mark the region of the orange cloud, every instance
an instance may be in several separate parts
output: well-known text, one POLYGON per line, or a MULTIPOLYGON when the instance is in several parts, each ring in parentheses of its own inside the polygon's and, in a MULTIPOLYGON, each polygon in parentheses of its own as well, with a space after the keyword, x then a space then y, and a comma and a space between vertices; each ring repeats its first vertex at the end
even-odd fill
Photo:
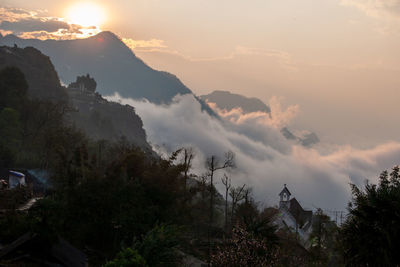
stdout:
POLYGON ((83 38, 89 37, 102 31, 97 27, 84 27, 80 25, 68 23, 61 18, 46 16, 46 12, 38 12, 15 8, 6 8, 2 7, 0 10, 0 33, 3 35, 14 34, 21 38, 30 39, 32 38, 44 40, 48 39, 65 40, 83 38))
POLYGON ((168 47, 164 44, 164 40, 157 39, 143 40, 136 40, 129 38, 123 38, 122 40, 127 46, 133 50, 136 49, 140 49, 159 48, 166 48, 168 47))

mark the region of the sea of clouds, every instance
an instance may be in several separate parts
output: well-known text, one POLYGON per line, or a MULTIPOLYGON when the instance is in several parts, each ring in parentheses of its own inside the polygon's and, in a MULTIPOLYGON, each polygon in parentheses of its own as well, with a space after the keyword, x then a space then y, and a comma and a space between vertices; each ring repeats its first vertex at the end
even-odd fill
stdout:
MULTIPOLYGON (((348 146, 336 146, 327 150, 323 143, 311 149, 304 147, 294 141, 286 140, 280 132, 281 128, 287 125, 297 112, 298 106, 292 106, 283 111, 276 97, 270 101, 271 114, 259 112, 245 114, 239 109, 228 111, 220 110, 213 105, 214 110, 219 114, 219 118, 213 117, 201 110, 199 102, 192 95, 176 96, 170 105, 157 105, 149 102, 123 98, 117 94, 107 97, 108 100, 133 106, 138 114, 142 118, 148 140, 159 153, 169 153, 181 147, 193 147, 196 154, 193 171, 199 175, 205 171, 205 159, 214 154, 222 159, 226 151, 234 151, 236 158, 236 168, 226 172, 236 186, 244 184, 252 187, 255 198, 261 205, 268 206, 278 205, 279 199, 278 195, 284 183, 304 207, 309 209, 322 208, 327 211, 334 210, 345 210, 348 202, 351 198, 350 183, 363 186, 367 179, 371 182, 376 182, 380 172, 385 169, 389 169, 400 162, 400 144, 393 142, 380 145, 370 149, 361 150, 348 146)), ((222 189, 222 185, 219 178, 223 176, 224 171, 220 171, 217 175, 216 184, 217 188, 222 189)))

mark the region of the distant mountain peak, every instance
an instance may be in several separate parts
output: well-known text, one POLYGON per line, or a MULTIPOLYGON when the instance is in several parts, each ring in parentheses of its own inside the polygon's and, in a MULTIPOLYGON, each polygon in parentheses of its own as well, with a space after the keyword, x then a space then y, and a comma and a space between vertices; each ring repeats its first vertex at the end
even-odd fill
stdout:
POLYGON ((228 91, 217 90, 207 95, 202 95, 201 98, 205 101, 214 103, 221 109, 231 110, 235 108, 240 108, 246 113, 256 112, 258 111, 263 112, 270 113, 270 108, 263 102, 257 98, 250 98, 239 94, 235 94, 228 91))
POLYGON ((110 31, 103 31, 91 37, 88 38, 91 39, 89 38, 98 39, 103 39, 109 41, 117 41, 122 42, 121 38, 117 36, 117 35, 110 31))
MULTIPOLYGON (((156 104, 170 103, 177 94, 184 95, 193 93, 177 77, 171 74, 152 69, 136 56, 130 48, 115 34, 109 31, 103 31, 103 32, 85 39, 65 40, 53 40, 23 39, 9 35, 0 39, 0 45, 13 46, 15 43, 19 47, 26 47, 31 46, 38 49, 50 57, 55 66, 61 80, 67 85, 76 79, 75 78, 83 73, 88 73, 97 80, 97 90, 104 95, 111 95, 117 92, 120 96, 138 99, 146 99, 156 104)), ((200 101, 207 111, 209 107, 200 101)))

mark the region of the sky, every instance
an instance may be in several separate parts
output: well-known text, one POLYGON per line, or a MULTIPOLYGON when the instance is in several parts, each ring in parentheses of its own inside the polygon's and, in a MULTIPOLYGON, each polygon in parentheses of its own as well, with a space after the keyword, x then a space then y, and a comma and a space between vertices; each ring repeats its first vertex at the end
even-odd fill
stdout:
MULTIPOLYGON (((207 94, 215 90, 226 90, 251 97, 258 97, 266 103, 277 98, 284 108, 296 106, 296 116, 291 119, 289 126, 294 130, 306 130, 315 132, 322 141, 319 150, 305 150, 276 139, 264 140, 262 133, 255 134, 254 127, 259 127, 259 121, 251 125, 246 122, 252 121, 248 118, 240 122, 228 116, 227 125, 215 126, 219 134, 226 137, 226 142, 221 141, 221 149, 231 146, 238 148, 239 156, 250 166, 263 165, 257 177, 268 171, 287 178, 295 184, 295 176, 283 170, 296 170, 304 177, 329 176, 320 191, 322 196, 327 193, 331 182, 342 189, 336 191, 340 196, 348 194, 348 183, 379 173, 382 169, 398 164, 400 133, 398 114, 398 101, 400 94, 400 0, 182 0, 120 0, 108 1, 0 0, 0 30, 3 34, 12 33, 25 37, 64 39, 81 38, 108 29, 121 37, 137 56, 156 69, 168 71, 176 75, 197 95, 207 94), (267 155, 274 155, 283 160, 281 166, 274 165, 276 170, 267 166, 255 156, 249 162, 246 149, 255 148, 253 141, 269 145, 259 148, 267 155), (232 142, 232 129, 237 133, 246 133, 250 140, 237 138, 232 142), (89 3, 90 11, 85 11, 84 3, 89 3), (277 144, 270 152, 271 142, 277 144), (302 158, 314 159, 313 163, 302 158)), ((154 142, 167 142, 164 137, 156 135, 156 122, 163 123, 156 118, 171 115, 163 121, 173 121, 174 110, 193 104, 190 99, 183 98, 179 102, 182 106, 171 107, 169 111, 131 100, 118 100, 138 105, 139 115, 143 116, 145 127, 154 142)), ((336 201, 332 206, 342 207, 347 198, 331 195, 336 201)), ((200 137, 191 142, 206 146, 200 137)), ((203 119, 193 110, 193 119, 203 119)), ((328 197, 323 205, 335 202, 328 197)), ((207 149, 201 153, 207 155, 207 149)), ((171 135, 169 142, 174 142, 171 135)))
MULTIPOLYGON (((113 31, 126 41, 134 50, 136 54, 152 67, 174 73, 199 96, 215 90, 225 90, 259 98, 267 103, 272 96, 280 97, 286 105, 299 104, 300 114, 293 122, 293 128, 305 128, 315 132, 326 142, 368 148, 390 140, 400 141, 400 128, 397 124, 397 100, 400 95, 400 48, 400 0, 252 0, 248 1, 236 0, 125 0, 103 1, 90 1, 104 11, 104 19, 97 29, 113 31)), ((38 17, 66 18, 71 7, 82 2, 77 1, 25 0, 0 0, 0 6, 19 8, 39 13, 38 17)))
MULTIPOLYGON (((317 133, 323 141, 339 144, 350 144, 360 147, 371 147, 387 141, 400 139, 400 129, 397 125, 397 100, 400 95, 400 48, 400 0, 252 0, 248 1, 236 0, 125 0, 103 1, 88 1, 102 9, 104 19, 97 29, 113 31, 126 41, 134 50, 136 54, 152 67, 174 73, 199 96, 215 90, 225 90, 259 98, 267 103, 272 96, 280 97, 286 105, 296 104, 300 105, 300 115, 293 122, 293 127, 306 128, 317 133)), ((0 0, 0 6, 18 8, 39 13, 38 17, 67 18, 70 7, 86 1, 14 0, 0 0)))

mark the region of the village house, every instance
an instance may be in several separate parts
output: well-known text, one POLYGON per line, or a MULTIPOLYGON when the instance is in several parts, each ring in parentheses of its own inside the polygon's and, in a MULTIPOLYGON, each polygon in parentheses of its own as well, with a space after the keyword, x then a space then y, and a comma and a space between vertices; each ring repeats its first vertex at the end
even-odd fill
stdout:
POLYGON ((278 227, 280 229, 287 229, 295 233, 297 233, 300 239, 304 246, 307 246, 308 239, 310 234, 312 230, 313 212, 308 210, 304 210, 300 204, 295 198, 291 198, 291 194, 285 183, 283 190, 279 194, 280 200, 279 204, 278 213, 274 221, 274 222, 278 227))
POLYGON ((9 173, 9 183, 8 181, 9 188, 14 188, 18 186, 24 186, 26 185, 25 178, 25 174, 24 174, 20 172, 10 170, 9 173))

